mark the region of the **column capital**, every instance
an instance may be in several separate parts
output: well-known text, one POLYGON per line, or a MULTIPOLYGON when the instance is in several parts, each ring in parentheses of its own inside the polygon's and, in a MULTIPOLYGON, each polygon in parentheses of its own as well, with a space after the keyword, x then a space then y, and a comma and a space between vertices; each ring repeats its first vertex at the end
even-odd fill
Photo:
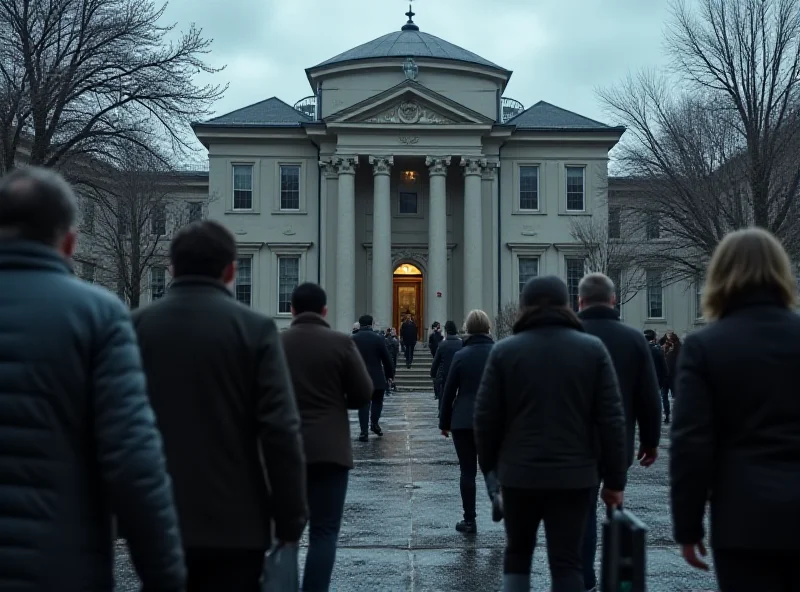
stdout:
POLYGON ((335 178, 338 176, 338 172, 334 163, 332 159, 328 159, 326 160, 320 160, 319 165, 321 169, 322 174, 327 178, 335 178))
POLYGON ((463 170, 465 176, 474 175, 481 175, 488 163, 486 159, 478 158, 466 158, 462 157, 460 164, 463 170))
POLYGON ((394 164, 393 156, 369 156, 369 164, 373 166, 373 175, 391 175, 391 168, 394 164))
POLYGON ((333 159, 333 165, 336 169, 339 175, 347 174, 348 175, 355 175, 355 170, 358 164, 358 158, 355 156, 338 156, 333 159))
POLYGON ((499 162, 488 161, 483 169, 483 180, 491 180, 495 179, 500 166, 499 162))
POLYGON ((447 173, 447 169, 451 162, 451 157, 434 157, 428 156, 426 159, 426 166, 429 167, 430 176, 440 175, 445 176, 447 173))

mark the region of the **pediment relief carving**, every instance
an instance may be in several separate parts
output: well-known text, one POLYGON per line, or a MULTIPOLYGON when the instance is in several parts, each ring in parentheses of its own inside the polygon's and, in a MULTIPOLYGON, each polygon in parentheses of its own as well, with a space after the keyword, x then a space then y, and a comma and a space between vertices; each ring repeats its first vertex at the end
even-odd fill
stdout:
POLYGON ((395 124, 408 124, 439 125, 454 124, 458 122, 412 99, 407 99, 368 117, 363 121, 364 123, 395 124))

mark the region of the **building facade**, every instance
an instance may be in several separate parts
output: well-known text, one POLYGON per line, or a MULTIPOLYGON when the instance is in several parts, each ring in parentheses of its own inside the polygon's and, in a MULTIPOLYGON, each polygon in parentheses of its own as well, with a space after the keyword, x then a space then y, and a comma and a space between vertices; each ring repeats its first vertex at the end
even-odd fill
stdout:
POLYGON ((414 314, 421 329, 435 321, 460 320, 474 307, 492 312, 517 300, 521 285, 532 275, 557 274, 566 280, 574 300, 585 266, 580 246, 569 233, 572 217, 607 216, 608 152, 618 142, 625 129, 611 127, 541 101, 528 109, 503 96, 512 72, 481 57, 419 30, 411 14, 402 29, 355 48, 305 71, 314 94, 292 107, 275 97, 194 126, 195 133, 209 151, 209 216, 225 223, 236 235, 240 248, 238 298, 287 324, 290 318, 289 297, 297 282, 317 281, 327 289, 332 320, 338 330, 349 330, 360 314, 371 313, 380 327, 397 326, 403 315, 414 314))

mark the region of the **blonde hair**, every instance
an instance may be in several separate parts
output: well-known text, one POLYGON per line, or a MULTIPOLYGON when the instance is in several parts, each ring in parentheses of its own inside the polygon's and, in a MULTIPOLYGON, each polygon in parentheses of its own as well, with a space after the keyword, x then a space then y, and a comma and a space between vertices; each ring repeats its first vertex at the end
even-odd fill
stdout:
POLYGON ((778 297, 782 305, 789 309, 794 308, 797 298, 797 288, 789 257, 778 239, 767 231, 759 228, 750 228, 728 233, 715 249, 708 267, 702 302, 703 311, 707 319, 715 320, 723 316, 735 300, 756 290, 766 289, 778 297))
POLYGON ((464 323, 464 329, 466 333, 471 335, 488 334, 491 329, 491 325, 489 317, 484 311, 475 309, 469 312, 464 323))

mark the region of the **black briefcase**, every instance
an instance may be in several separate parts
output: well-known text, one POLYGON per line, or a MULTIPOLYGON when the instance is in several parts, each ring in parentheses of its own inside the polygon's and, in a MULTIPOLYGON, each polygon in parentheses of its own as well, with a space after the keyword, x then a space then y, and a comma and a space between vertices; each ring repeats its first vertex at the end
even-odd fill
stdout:
POLYGON ((603 526, 601 592, 646 592, 646 539, 647 527, 634 515, 621 507, 610 510, 603 526))

